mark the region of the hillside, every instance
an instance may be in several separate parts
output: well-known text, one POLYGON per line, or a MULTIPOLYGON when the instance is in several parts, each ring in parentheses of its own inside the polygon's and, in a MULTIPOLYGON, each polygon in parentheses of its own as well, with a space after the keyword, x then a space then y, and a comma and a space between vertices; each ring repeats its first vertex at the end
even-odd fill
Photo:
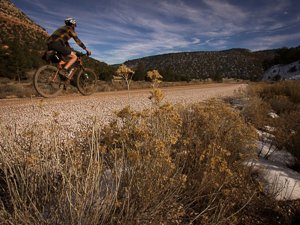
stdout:
POLYGON ((231 49, 226 51, 188 52, 166 54, 146 57, 144 58, 126 61, 125 64, 134 68, 144 68, 146 71, 150 69, 158 69, 166 80, 180 80, 203 79, 211 78, 215 80, 218 80, 222 78, 231 78, 255 80, 260 79, 264 71, 263 63, 266 61, 272 60, 275 56, 275 51, 269 50, 270 51, 251 52, 246 49, 231 49))
MULTIPOLYGON (((29 78, 27 72, 38 67, 44 63, 41 58, 43 52, 47 49, 46 42, 47 38, 49 35, 42 27, 33 21, 23 12, 19 9, 9 0, 0 0, 0 77, 6 77, 14 80, 27 79, 29 78)), ((86 65, 94 69, 99 76, 105 78, 110 77, 110 69, 108 65, 92 58, 88 58, 86 65)))
POLYGON ((25 71, 31 68, 38 67, 43 62, 40 58, 41 53, 45 50, 45 41, 48 35, 44 29, 35 23, 24 13, 8 0, 0 0, 0 55, 1 59, 0 64, 0 76, 15 79, 21 79, 25 77, 25 71))

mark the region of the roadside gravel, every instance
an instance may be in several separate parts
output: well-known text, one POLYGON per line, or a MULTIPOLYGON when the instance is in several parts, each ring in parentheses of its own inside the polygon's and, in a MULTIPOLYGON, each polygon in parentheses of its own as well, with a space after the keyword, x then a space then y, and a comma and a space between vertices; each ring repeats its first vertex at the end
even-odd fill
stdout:
MULTIPOLYGON (((125 91, 96 93, 88 97, 77 94, 48 99, 41 98, 25 99, 18 99, 0 100, 0 126, 8 128, 13 128, 16 132, 20 132, 35 125, 46 125, 55 120, 62 127, 63 131, 72 133, 77 130, 81 129, 84 124, 89 124, 95 118, 100 125, 107 124, 114 115, 114 112, 119 110, 129 105, 134 109, 139 110, 151 107, 151 103, 148 98, 150 89, 144 89, 142 90, 134 90, 129 92, 125 91)), ((202 85, 162 88, 165 97, 164 100, 173 104, 181 104, 186 105, 209 99, 215 97, 223 97, 233 95, 235 91, 245 88, 246 84, 206 84, 202 85)))

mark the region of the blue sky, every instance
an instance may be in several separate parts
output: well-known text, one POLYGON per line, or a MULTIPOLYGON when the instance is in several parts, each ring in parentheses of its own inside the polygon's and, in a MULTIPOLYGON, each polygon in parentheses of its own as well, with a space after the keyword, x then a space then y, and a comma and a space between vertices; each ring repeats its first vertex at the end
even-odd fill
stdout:
MULTIPOLYGON (((110 64, 121 63, 127 60, 153 55, 175 52, 188 51, 216 51, 234 48, 246 48, 252 51, 284 47, 295 47, 300 45, 300 0, 294 0, 62 0, 11 0, 14 4, 28 15, 34 21, 46 29, 49 34, 64 23, 64 19, 70 16, 76 19, 78 25, 76 31, 79 37, 93 53, 93 57, 110 64)), ((74 48, 79 50, 74 41, 69 41, 74 48)))

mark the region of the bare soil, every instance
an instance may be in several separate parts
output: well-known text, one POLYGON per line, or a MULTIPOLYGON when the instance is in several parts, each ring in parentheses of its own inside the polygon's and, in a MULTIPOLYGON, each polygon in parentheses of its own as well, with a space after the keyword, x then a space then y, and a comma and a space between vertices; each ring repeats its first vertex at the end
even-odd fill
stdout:
MULTIPOLYGON (((53 98, 46 99, 41 97, 29 98, 0 99, 0 126, 10 127, 19 132, 36 125, 46 125, 54 120, 68 133, 72 133, 80 130, 83 124, 88 124, 93 120, 97 120, 99 124, 106 125, 113 116, 115 112, 129 105, 132 109, 139 110, 152 107, 149 99, 150 93, 150 89, 140 89, 138 90, 126 91, 104 92, 96 93, 90 96, 83 96, 79 94, 64 95, 53 98)), ((234 95, 235 91, 245 88, 246 84, 220 83, 215 84, 208 84, 170 87, 162 88, 165 97, 163 101, 172 103, 186 105, 206 100, 212 98, 224 97, 234 95)))
MULTIPOLYGON (((164 93, 166 102, 170 100, 174 103, 180 103, 195 102, 188 99, 188 98, 192 96, 197 97, 196 102, 206 100, 211 98, 220 97, 224 97, 229 96, 234 94, 234 92, 245 88, 246 84, 236 83, 216 83, 214 84, 203 84, 183 86, 179 86, 167 87, 161 88, 164 93)), ((121 99, 126 97, 128 101, 128 94, 130 99, 135 98, 140 98, 142 102, 144 96, 149 96, 150 89, 138 89, 127 91, 100 92, 94 94, 90 96, 83 96, 78 93, 74 94, 64 95, 53 98, 41 98, 43 97, 23 98, 0 99, 0 108, 11 106, 22 106, 31 105, 42 102, 52 104, 69 102, 70 105, 76 102, 81 102, 82 100, 91 101, 101 101, 101 99, 106 99, 110 97, 116 97, 121 99)), ((128 102, 123 102, 126 104, 128 105, 128 102)))

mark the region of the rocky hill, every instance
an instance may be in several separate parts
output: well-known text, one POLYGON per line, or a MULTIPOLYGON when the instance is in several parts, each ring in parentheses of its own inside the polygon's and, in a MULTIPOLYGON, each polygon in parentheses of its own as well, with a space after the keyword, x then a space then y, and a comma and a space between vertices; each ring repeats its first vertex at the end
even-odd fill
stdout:
POLYGON ((0 0, 0 17, 2 20, 2 22, 5 21, 5 23, 15 24, 22 25, 22 26, 35 31, 40 34, 46 36, 48 35, 44 28, 38 25, 33 21, 24 13, 15 6, 11 1, 7 0, 0 0))
POLYGON ((264 62, 272 60, 276 55, 275 50, 252 52, 246 49, 232 49, 224 51, 192 52, 175 53, 152 56, 133 60, 126 61, 125 64, 133 68, 144 68, 146 71, 152 69, 158 69, 165 79, 166 80, 180 80, 203 79, 211 78, 214 80, 219 80, 222 78, 231 78, 257 80, 260 79, 264 71, 264 62))
POLYGON ((0 0, 0 76, 15 79, 21 79, 27 76, 25 73, 28 69, 37 67, 43 63, 40 56, 47 46, 45 42, 48 36, 47 32, 40 26, 35 23, 24 13, 8 0, 0 0))

